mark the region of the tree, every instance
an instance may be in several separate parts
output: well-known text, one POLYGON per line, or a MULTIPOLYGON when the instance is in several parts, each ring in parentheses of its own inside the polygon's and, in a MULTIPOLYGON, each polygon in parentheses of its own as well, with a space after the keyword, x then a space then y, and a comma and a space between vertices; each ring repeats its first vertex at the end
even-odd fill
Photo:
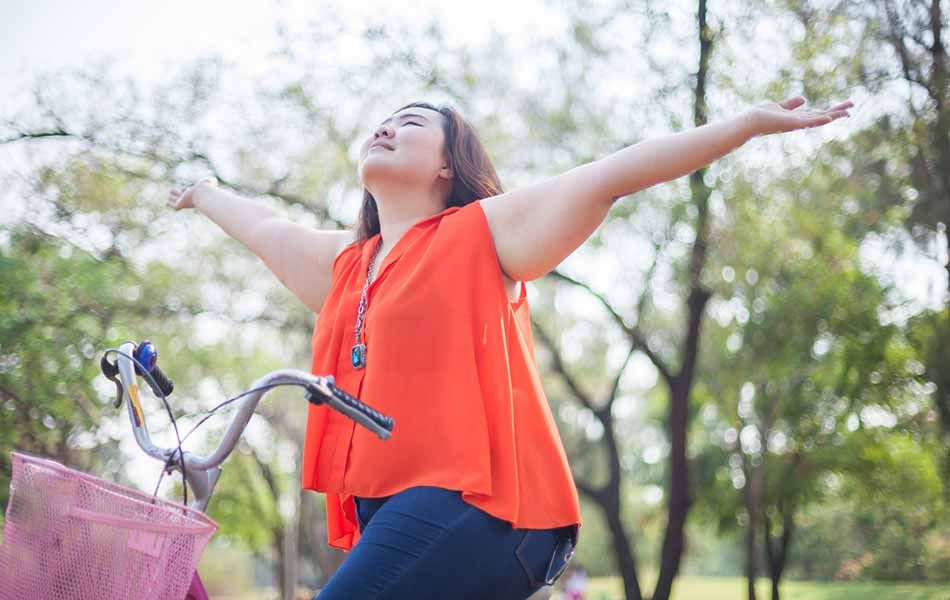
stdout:
MULTIPOLYGON (((861 50, 851 54, 851 64, 841 72, 847 85, 860 85, 872 92, 904 98, 900 115, 889 111, 874 116, 876 122, 854 139, 855 146, 867 152, 846 148, 854 180, 864 182, 867 191, 860 197, 862 209, 870 216, 898 210, 905 215, 900 225, 922 252, 938 260, 937 244, 942 244, 944 255, 950 256, 950 79, 946 42, 950 25, 950 10, 944 0, 877 0, 868 4, 841 0, 826 8, 807 0, 794 0, 784 3, 807 32, 798 50, 804 61, 805 74, 819 95, 826 95, 830 86, 841 86, 841 81, 809 77, 830 54, 834 37, 842 24, 855 23, 857 31, 852 43, 861 50)), ((916 316, 915 321, 933 332, 916 336, 928 380, 936 385, 932 398, 942 425, 943 469, 945 482, 950 482, 950 380, 945 365, 950 352, 950 257, 945 264, 947 293, 941 310, 928 310, 916 316)))

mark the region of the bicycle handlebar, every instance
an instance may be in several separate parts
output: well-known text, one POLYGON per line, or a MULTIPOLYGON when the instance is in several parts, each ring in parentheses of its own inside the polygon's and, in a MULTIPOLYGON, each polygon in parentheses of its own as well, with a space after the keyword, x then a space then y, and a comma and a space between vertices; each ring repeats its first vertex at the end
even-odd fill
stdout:
MULTIPOLYGON (((178 456, 178 448, 163 448, 154 444, 148 432, 138 393, 137 372, 132 359, 136 348, 132 342, 125 342, 120 346, 116 363, 119 381, 115 381, 127 406, 136 441, 145 453, 167 464, 167 472, 181 469, 179 459, 185 463, 185 475, 191 488, 195 491, 195 499, 190 506, 204 511, 220 471, 220 466, 233 450, 262 397, 271 387, 279 385, 300 385, 306 388, 305 398, 313 404, 326 404, 374 432, 382 439, 388 438, 394 425, 393 419, 380 413, 336 386, 332 376, 318 376, 295 369, 281 369, 265 374, 251 385, 252 391, 242 401, 218 446, 209 456, 202 456, 183 450, 178 456)), ((103 370, 108 377, 106 362, 103 357, 103 370)))

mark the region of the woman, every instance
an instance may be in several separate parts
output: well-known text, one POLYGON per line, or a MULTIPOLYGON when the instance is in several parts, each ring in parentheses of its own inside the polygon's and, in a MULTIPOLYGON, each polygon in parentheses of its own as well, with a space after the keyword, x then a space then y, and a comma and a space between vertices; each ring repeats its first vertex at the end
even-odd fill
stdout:
POLYGON ((405 105, 382 122, 360 147, 358 174, 363 187, 363 202, 355 231, 317 231, 291 222, 270 209, 204 181, 170 191, 169 202, 176 209, 195 207, 262 258, 280 281, 319 315, 314 329, 312 373, 334 376, 338 386, 395 419, 392 436, 384 441, 328 407, 309 405, 302 469, 302 487, 325 493, 329 544, 349 553, 318 598, 525 598, 559 578, 573 554, 581 524, 578 498, 564 450, 537 374, 525 284, 555 268, 602 224, 615 199, 699 169, 757 135, 819 126, 846 115, 849 102, 818 112, 797 111, 805 99, 793 98, 780 103, 763 103, 728 120, 637 144, 534 185, 506 192, 472 127, 453 108, 418 102, 405 105))

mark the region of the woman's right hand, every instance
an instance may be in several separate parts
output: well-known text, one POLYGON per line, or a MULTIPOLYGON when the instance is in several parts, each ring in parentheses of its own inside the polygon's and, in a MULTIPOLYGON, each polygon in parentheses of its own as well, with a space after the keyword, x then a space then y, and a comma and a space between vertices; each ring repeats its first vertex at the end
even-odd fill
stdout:
POLYGON ((169 191, 167 204, 175 210, 179 210, 187 208, 195 208, 194 199, 194 195, 197 189, 203 184, 211 185, 216 187, 218 184, 216 177, 207 177, 186 188, 174 188, 169 191))

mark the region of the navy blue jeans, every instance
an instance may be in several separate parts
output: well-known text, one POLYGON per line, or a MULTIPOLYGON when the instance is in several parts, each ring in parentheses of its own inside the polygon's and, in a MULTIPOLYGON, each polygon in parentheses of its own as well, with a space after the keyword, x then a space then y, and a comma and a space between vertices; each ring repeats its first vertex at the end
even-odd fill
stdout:
POLYGON ((462 500, 461 492, 432 486, 416 486, 384 498, 355 498, 361 537, 323 589, 315 596, 321 600, 426 599, 523 600, 545 585, 552 585, 567 566, 577 542, 578 525, 548 529, 519 529, 462 500))

